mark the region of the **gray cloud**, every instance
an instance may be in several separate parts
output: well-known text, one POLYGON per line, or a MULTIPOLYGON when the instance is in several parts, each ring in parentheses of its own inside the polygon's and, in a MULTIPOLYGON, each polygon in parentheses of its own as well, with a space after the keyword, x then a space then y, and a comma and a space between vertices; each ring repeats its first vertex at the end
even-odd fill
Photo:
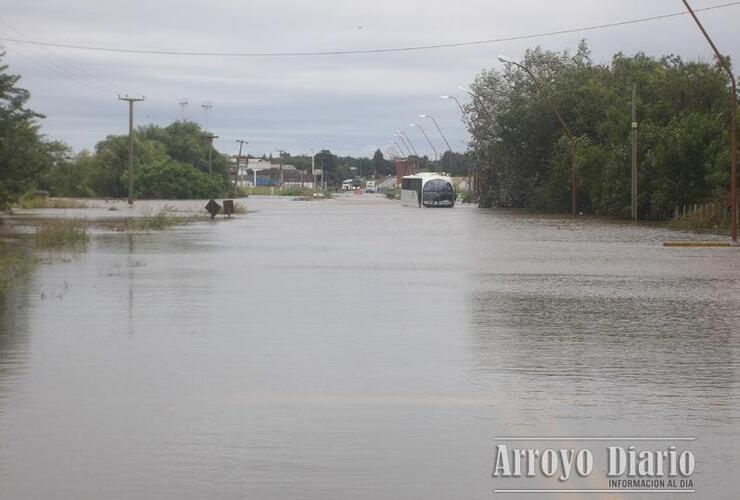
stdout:
MULTIPOLYGON (((5 62, 23 76, 22 85, 32 92, 32 108, 47 115, 42 130, 52 138, 64 140, 76 149, 89 148, 106 135, 127 133, 127 108, 116 100, 117 92, 146 96, 146 101, 137 107, 137 124, 149 122, 165 125, 180 117, 179 98, 188 97, 187 118, 203 122, 202 101, 214 102, 209 119, 210 128, 221 137, 216 144, 222 151, 233 152, 236 138, 248 138, 251 153, 268 153, 280 148, 296 153, 324 147, 341 154, 371 154, 377 145, 389 142, 395 129, 408 126, 421 112, 435 115, 456 149, 468 138, 454 104, 438 99, 441 94, 460 94, 456 86, 468 84, 483 67, 498 67, 497 53, 519 57, 527 47, 538 45, 554 50, 573 49, 581 38, 589 40, 595 60, 606 62, 618 50, 628 54, 643 50, 652 55, 670 53, 709 60, 712 54, 688 17, 683 17, 597 31, 516 42, 402 53, 293 58, 234 58, 117 54, 54 48, 45 49, 7 42, 5 62)), ((63 2, 47 0, 1 5, 0 37, 25 37, 44 41, 127 48, 225 52, 230 51, 267 52, 378 48, 489 39, 606 23, 681 11, 683 3, 675 0, 612 1, 563 0, 559 2, 474 0, 454 3, 435 0, 389 1, 221 1, 213 2, 149 1, 109 2, 74 0, 63 2)), ((737 57, 740 48, 735 31, 740 6, 700 14, 723 51, 737 57)), ((407 130, 422 151, 431 152, 417 131, 407 130)), ((721 0, 693 0, 696 8, 713 5, 721 0)), ((434 137, 439 149, 443 149, 441 138, 434 137)))

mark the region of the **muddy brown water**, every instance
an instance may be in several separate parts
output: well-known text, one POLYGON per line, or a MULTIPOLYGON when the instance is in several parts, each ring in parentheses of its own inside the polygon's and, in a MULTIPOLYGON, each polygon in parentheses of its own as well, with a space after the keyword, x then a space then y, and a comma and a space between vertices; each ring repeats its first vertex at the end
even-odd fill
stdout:
MULTIPOLYGON (((735 249, 663 249, 663 240, 698 237, 659 228, 590 220, 532 216, 460 206, 450 210, 404 208, 380 196, 346 196, 318 203, 255 196, 246 202, 251 212, 228 221, 202 222, 154 233, 120 233, 97 229, 85 253, 45 263, 0 299, 0 498, 7 499, 464 499, 510 498, 495 488, 606 487, 602 472, 569 484, 537 479, 492 479, 495 445, 502 436, 588 437, 673 436, 696 438, 690 442, 627 443, 659 450, 671 444, 696 454, 695 498, 735 498, 738 489, 740 402, 740 253, 735 249)), ((537 443, 527 446, 592 448, 597 462, 603 462, 605 442, 537 443)), ((126 208, 111 212, 105 208, 62 212, 69 217, 120 217, 126 208)), ((60 211, 27 211, 22 217, 47 217, 60 211)), ((136 213, 158 209, 158 204, 138 203, 136 213)), ((198 209, 200 202, 186 202, 181 209, 198 209)), ((609 494, 603 498, 643 498, 609 494)))

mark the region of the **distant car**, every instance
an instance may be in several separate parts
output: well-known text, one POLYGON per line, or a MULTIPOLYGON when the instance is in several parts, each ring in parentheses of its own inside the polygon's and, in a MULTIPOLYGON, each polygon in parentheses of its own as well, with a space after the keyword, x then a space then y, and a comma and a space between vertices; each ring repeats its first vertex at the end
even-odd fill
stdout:
POLYGON ((376 185, 375 181, 369 180, 370 181, 366 181, 365 190, 365 192, 369 193, 373 193, 376 192, 376 185))
POLYGON ((341 190, 344 191, 351 191, 353 188, 353 180, 351 179, 347 179, 349 180, 344 180, 342 183, 341 190))

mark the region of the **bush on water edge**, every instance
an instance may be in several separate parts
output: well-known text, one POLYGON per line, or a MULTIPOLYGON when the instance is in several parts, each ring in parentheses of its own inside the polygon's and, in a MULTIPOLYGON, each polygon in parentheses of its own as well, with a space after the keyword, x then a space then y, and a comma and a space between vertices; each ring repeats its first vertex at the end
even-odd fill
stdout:
POLYGON ((44 196, 29 195, 20 199, 17 205, 18 208, 27 209, 77 209, 86 208, 86 204, 77 200, 61 198, 51 198, 44 196))
POLYGON ((86 226, 82 222, 71 220, 59 220, 42 223, 39 227, 35 236, 36 245, 42 248, 79 250, 84 249, 90 238, 89 237, 86 226))
MULTIPOLYGON (((237 188, 240 195, 265 196, 279 196, 302 197, 312 197, 314 193, 314 190, 310 188, 292 187, 285 187, 281 188, 266 186, 258 186, 260 187, 244 188, 237 188)), ((316 193, 322 193, 324 198, 331 198, 331 192, 327 190, 317 190, 316 193)))

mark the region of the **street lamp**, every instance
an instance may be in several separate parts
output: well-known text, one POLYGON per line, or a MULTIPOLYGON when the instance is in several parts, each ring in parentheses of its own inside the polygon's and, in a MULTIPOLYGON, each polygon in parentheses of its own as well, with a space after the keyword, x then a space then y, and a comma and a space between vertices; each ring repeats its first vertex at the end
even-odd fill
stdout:
POLYGON ((450 145, 448 141, 444 135, 435 118, 431 115, 424 114, 420 114, 419 117, 422 118, 428 118, 432 120, 440 135, 447 146, 450 154, 450 175, 452 175, 452 150, 450 145))
POLYGON ((392 141, 392 143, 398 150, 401 154, 402 157, 406 157, 406 156, 403 149, 399 144, 398 142, 394 141, 392 141))
POLYGON ((397 130, 396 132, 400 134, 405 138, 409 145, 415 156, 419 157, 419 155, 413 143, 410 138, 405 132, 401 130, 397 130))
POLYGON ((731 206, 730 210, 731 214, 731 238, 733 243, 737 243, 737 227, 738 229, 737 210, 738 203, 737 196, 737 151, 738 147, 737 130, 737 113, 738 101, 736 80, 732 69, 725 58, 721 54, 691 7, 687 0, 683 0, 684 3, 694 20, 712 48, 717 58, 718 62, 728 74, 732 85, 730 114, 731 126, 731 189, 730 202, 731 206))
POLYGON ((408 125, 411 127, 417 127, 422 133, 431 147, 435 154, 435 161, 437 161, 439 156, 437 151, 433 144, 426 133, 422 126, 414 123, 408 125))
POLYGON ((386 153, 390 155, 391 159, 395 159, 394 160, 398 157, 397 156, 396 154, 390 146, 386 145, 382 147, 386 152, 386 153))
POLYGON ((399 143, 395 142, 396 141, 392 142, 403 152, 408 152, 408 156, 412 155, 411 154, 410 150, 403 139, 399 134, 394 134, 395 137, 401 138, 401 142, 404 146, 405 150, 400 147, 399 143))
POLYGON ((577 216, 577 199, 576 176, 576 163, 577 141, 575 137, 555 106, 554 106, 544 88, 539 81, 528 67, 520 63, 516 62, 512 59, 503 55, 499 55, 498 60, 506 64, 512 64, 524 70, 534 82, 540 92, 545 99, 547 103, 559 120, 570 139, 572 144, 571 186, 572 202, 572 215, 577 216))
POLYGON ((464 118, 465 117, 465 113, 464 109, 459 101, 456 97, 448 95, 447 95, 440 96, 441 99, 452 100, 456 103, 462 114, 464 118))
POLYGON ((397 133, 394 136, 399 138, 406 149, 408 153, 409 157, 410 156, 412 155, 411 150, 406 141, 401 134, 397 133))
POLYGON ((481 97, 469 89, 458 85, 458 89, 468 94, 477 102, 492 125, 494 124, 493 116, 485 105, 481 97))

